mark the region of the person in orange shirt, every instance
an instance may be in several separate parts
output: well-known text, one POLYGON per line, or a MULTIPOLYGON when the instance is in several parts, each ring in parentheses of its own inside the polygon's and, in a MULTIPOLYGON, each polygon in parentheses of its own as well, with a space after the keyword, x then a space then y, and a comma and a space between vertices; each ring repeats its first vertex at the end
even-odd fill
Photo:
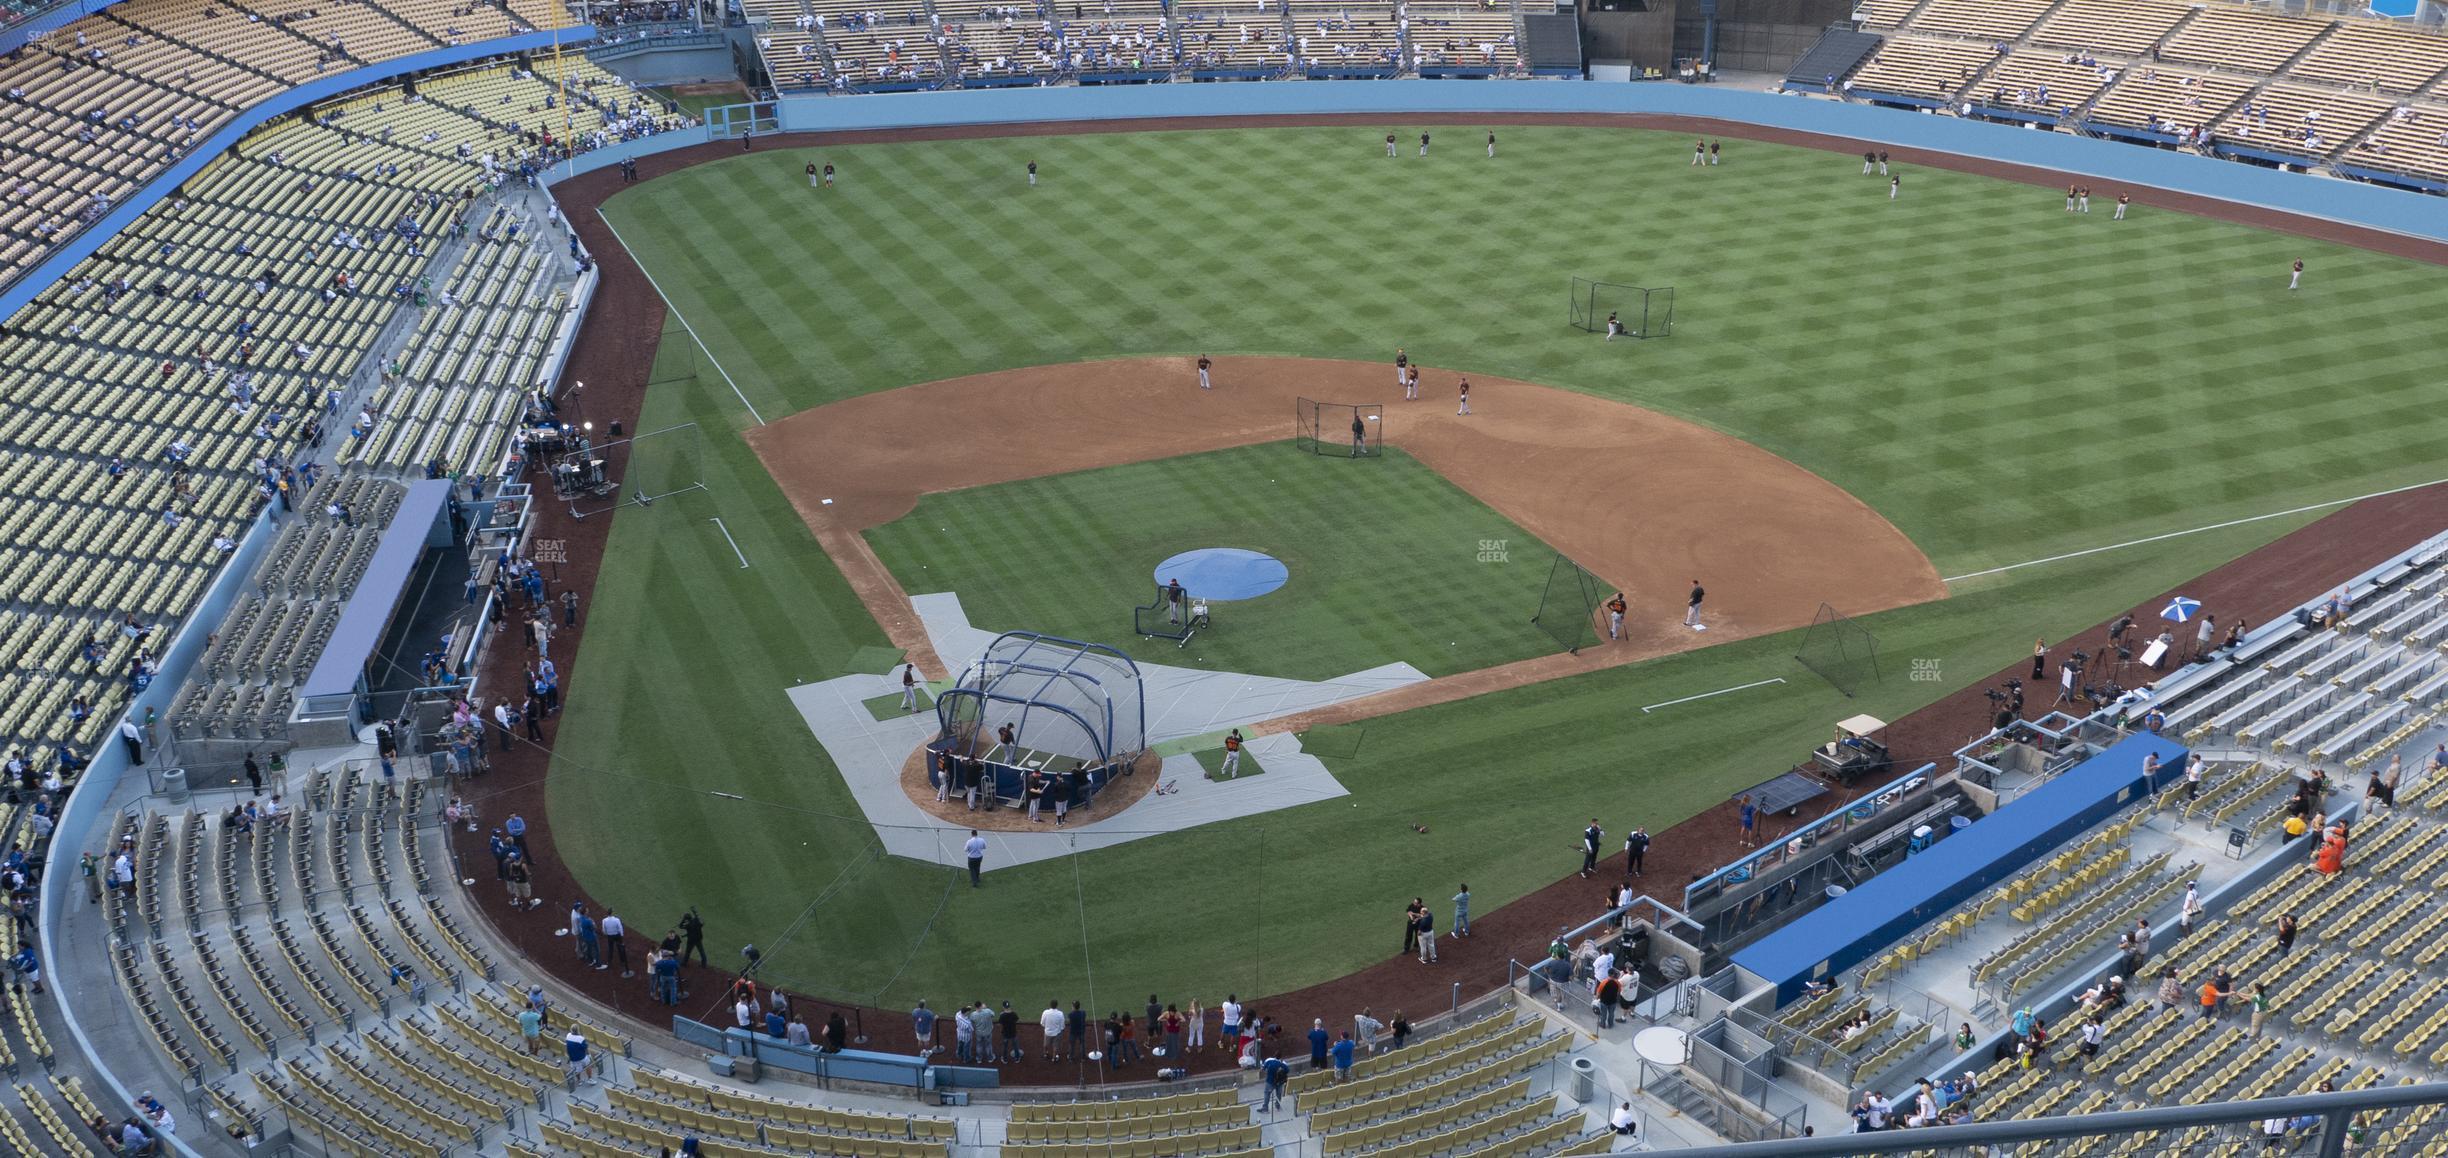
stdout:
POLYGON ((1221 770, 1222 777, 1229 780, 1236 776, 1244 742, 1241 734, 1236 727, 1223 740, 1224 754, 1221 770))

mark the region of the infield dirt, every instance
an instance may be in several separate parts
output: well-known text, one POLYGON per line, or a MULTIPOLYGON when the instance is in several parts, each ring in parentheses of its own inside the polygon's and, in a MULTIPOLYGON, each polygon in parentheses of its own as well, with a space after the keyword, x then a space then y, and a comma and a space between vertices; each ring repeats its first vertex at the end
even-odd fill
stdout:
MULTIPOLYGON (((1381 436, 1627 595, 1626 638, 1580 651, 1470 672, 1340 706, 1334 719, 1360 718, 1809 624, 1822 601, 1858 615, 1943 597, 1945 588, 1930 560, 1884 517, 1828 481, 1747 442, 1652 411, 1572 391, 1497 378, 1471 379, 1471 415, 1458 414, 1460 372, 1422 367, 1422 398, 1406 401, 1388 364, 1254 356, 1216 359, 1210 389, 1199 387, 1194 358, 1159 356, 1043 366, 952 379, 846 399, 748 430, 745 438, 898 647, 931 656, 905 593, 860 534, 909 513, 922 495, 1293 438, 1297 399, 1382 406, 1381 436), (1706 586, 1705 633, 1681 623, 1692 580, 1706 586)), ((1366 462, 1320 458, 1289 462, 1286 469, 1369 469, 1366 462)), ((1346 418, 1324 436, 1345 438, 1346 418)))

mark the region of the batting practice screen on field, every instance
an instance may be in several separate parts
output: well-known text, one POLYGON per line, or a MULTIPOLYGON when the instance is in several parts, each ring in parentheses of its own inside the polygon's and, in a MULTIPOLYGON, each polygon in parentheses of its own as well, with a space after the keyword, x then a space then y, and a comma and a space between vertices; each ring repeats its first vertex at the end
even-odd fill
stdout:
POLYGON ((1344 404, 1300 398, 1296 400, 1296 442, 1302 448, 1320 456, 1354 458, 1378 457, 1384 433, 1382 406, 1377 404, 1344 404))

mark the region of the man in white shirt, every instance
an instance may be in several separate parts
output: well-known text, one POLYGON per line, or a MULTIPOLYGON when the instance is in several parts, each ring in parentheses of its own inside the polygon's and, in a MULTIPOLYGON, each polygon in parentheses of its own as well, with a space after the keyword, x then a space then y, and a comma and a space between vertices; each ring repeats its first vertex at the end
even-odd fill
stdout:
POLYGON ((1637 1119, 1630 1102, 1622 1102, 1610 1118, 1610 1125, 1616 1134, 1628 1136, 1635 1133, 1637 1119))
POLYGON ((1047 1008, 1040 1014, 1039 1021, 1044 1041, 1044 1056, 1046 1060, 1060 1060, 1059 1050, 1066 1031, 1067 1019, 1058 1002, 1050 999, 1047 1008))
POLYGON ((599 932, 603 942, 605 960, 619 963, 624 979, 635 976, 626 953, 625 942, 625 925, 616 914, 608 912, 599 923, 599 932))
POLYGON ((1222 1028, 1217 1047, 1225 1049, 1236 1049, 1244 1010, 1233 994, 1228 996, 1219 1009, 1222 1028))

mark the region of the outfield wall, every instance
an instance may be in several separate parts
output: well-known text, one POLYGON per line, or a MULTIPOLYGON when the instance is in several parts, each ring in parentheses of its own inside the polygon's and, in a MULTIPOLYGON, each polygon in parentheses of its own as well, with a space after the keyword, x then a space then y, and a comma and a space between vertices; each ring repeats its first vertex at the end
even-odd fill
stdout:
MULTIPOLYGON (((1661 83, 1610 84, 1551 81, 1388 80, 1384 81, 1235 84, 1172 84, 787 97, 778 102, 782 128, 796 132, 1241 115, 1384 114, 1397 121, 1401 113, 1612 113, 1706 117, 2063 171, 2105 185, 2125 184, 2175 191, 2426 238, 2448 241, 2448 213, 2434 196, 2068 134, 1869 105, 1712 87, 1661 83)), ((554 171, 555 180, 636 156, 709 140, 703 127, 586 155, 554 171)), ((1477 149, 1476 133, 1456 131, 1451 148, 1477 149)))

